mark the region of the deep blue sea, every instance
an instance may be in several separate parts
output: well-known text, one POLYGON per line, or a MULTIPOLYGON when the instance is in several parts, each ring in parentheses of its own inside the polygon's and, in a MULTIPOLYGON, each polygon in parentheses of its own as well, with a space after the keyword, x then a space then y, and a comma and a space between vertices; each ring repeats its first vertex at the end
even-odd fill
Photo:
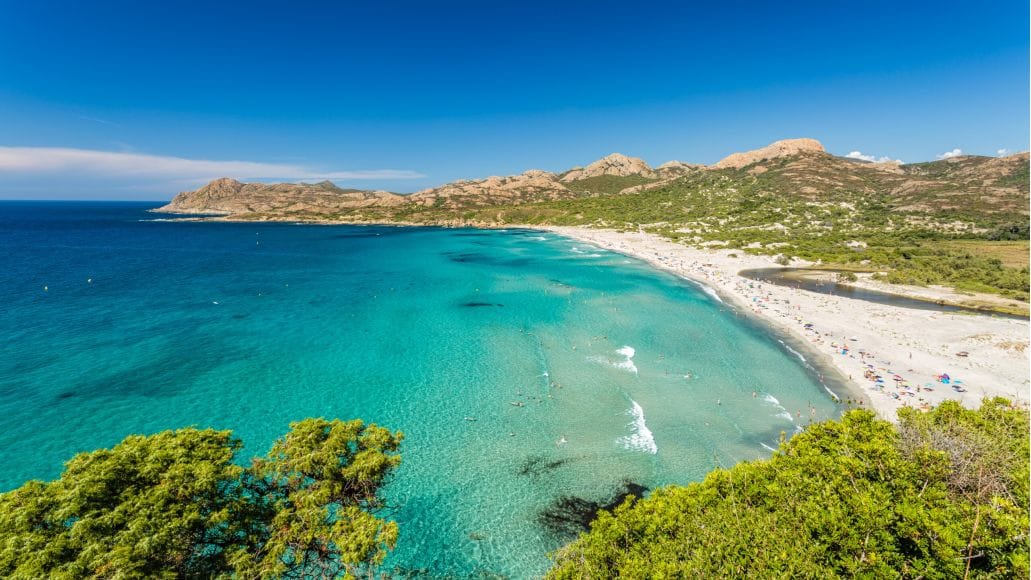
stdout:
POLYGON ((115 444, 127 435, 190 426, 231 429, 247 443, 242 459, 265 452, 291 421, 313 416, 363 419, 405 432, 401 465, 385 493, 402 535, 387 565, 453 575, 495 573, 520 578, 544 573, 549 553, 568 540, 541 523, 558 498, 573 496, 604 503, 627 481, 649 487, 700 480, 712 468, 768 455, 782 433, 841 412, 812 371, 767 333, 695 286, 636 260, 551 234, 532 231, 183 222, 144 211, 157 203, 2 202, 0 214, 0 448, 4 450, 0 491, 34 478, 54 479, 72 454, 115 444))

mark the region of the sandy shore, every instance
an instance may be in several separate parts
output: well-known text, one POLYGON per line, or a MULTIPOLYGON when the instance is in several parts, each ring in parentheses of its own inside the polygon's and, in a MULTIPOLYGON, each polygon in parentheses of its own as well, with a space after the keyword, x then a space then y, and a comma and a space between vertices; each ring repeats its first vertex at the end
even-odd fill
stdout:
POLYGON ((984 397, 1001 396, 1027 406, 1029 395, 1029 321, 983 315, 954 314, 904 308, 757 282, 737 275, 743 269, 778 267, 770 257, 748 255, 739 251, 690 248, 651 234, 569 227, 544 228, 564 236, 648 261, 653 265, 710 287, 726 302, 761 319, 809 346, 807 355, 836 368, 856 393, 862 393, 870 406, 882 417, 893 421, 897 410, 904 406, 928 408, 950 398, 975 408, 984 397), (949 376, 948 385, 938 379, 943 373, 949 376))

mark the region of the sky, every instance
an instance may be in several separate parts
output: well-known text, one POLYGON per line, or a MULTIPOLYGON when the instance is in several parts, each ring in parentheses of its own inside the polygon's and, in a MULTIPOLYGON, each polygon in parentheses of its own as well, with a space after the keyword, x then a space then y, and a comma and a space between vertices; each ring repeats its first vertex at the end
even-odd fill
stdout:
POLYGON ((638 2, 428 2, 332 2, 102 1, 0 0, 0 199, 165 199, 220 176, 263 181, 331 180, 343 186, 409 192, 457 179, 519 173, 530 168, 561 171, 619 151, 656 165, 672 159, 704 164, 784 138, 813 137, 836 155, 915 162, 962 154, 997 155, 1029 149, 1029 8, 1027 0, 983 2, 638 2))

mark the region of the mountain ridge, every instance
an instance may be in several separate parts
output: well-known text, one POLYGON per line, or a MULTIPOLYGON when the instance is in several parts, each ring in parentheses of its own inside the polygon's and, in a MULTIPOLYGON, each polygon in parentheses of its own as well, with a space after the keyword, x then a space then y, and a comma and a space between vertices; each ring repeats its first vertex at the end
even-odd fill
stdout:
POLYGON ((577 166, 560 173, 533 169, 514 175, 458 180, 405 195, 376 190, 344 189, 327 180, 317 183, 244 183, 229 177, 219 178, 195 190, 178 193, 168 204, 155 211, 174 213, 201 213, 231 215, 285 211, 308 211, 325 213, 337 209, 351 209, 376 205, 391 206, 406 201, 425 207, 442 207, 456 209, 463 206, 483 207, 500 204, 518 204, 623 192, 631 193, 658 186, 695 171, 725 166, 753 159, 770 159, 809 147, 824 151, 818 141, 811 139, 781 140, 759 150, 734 154, 711 166, 669 160, 654 169, 642 159, 614 152, 585 166, 577 166))
POLYGON ((1023 205, 1026 213, 1027 184, 1020 177, 1027 174, 1028 152, 997 158, 966 155, 943 160, 911 164, 873 163, 828 154, 817 139, 783 139, 755 150, 733 153, 708 166, 671 161, 653 168, 642 159, 614 152, 589 164, 557 173, 535 169, 512 175, 458 180, 407 194, 339 187, 328 180, 317 183, 244 183, 232 178, 219 178, 195 190, 179 193, 158 212, 219 214, 234 219, 326 219, 361 222, 371 220, 458 224, 464 221, 482 226, 482 219, 461 215, 493 208, 510 208, 604 196, 637 194, 666 188, 686 180, 698 184, 725 181, 724 187, 734 187, 730 182, 754 180, 771 171, 762 181, 778 179, 784 195, 813 203, 850 195, 885 195, 896 210, 906 212, 936 212, 961 209, 973 199, 990 211, 1019 212, 1023 205))

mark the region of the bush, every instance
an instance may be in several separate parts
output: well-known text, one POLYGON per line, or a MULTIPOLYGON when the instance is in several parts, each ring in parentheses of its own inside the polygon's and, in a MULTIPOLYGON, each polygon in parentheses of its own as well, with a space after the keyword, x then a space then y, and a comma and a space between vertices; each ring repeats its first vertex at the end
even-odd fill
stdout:
POLYGON ((232 462, 242 443, 226 431, 187 429, 127 438, 113 448, 76 455, 58 480, 51 482, 30 481, 19 488, 0 495, 0 576, 26 578, 77 577, 329 577, 362 574, 381 562, 397 540, 397 525, 374 516, 379 505, 378 490, 400 460, 396 453, 402 434, 357 421, 309 419, 291 425, 291 431, 274 445, 268 457, 256 460, 246 469, 232 462))
POLYGON ((662 488, 646 499, 626 502, 611 512, 602 512, 585 535, 556 553, 551 578, 756 577, 964 577, 1027 577, 1029 572, 1028 518, 1029 426, 1027 410, 1012 408, 1006 400, 992 399, 975 412, 948 401, 927 414, 911 409, 900 410, 898 427, 864 410, 849 411, 839 420, 814 424, 787 442, 768 460, 742 463, 730 469, 713 471, 702 483, 662 488))

